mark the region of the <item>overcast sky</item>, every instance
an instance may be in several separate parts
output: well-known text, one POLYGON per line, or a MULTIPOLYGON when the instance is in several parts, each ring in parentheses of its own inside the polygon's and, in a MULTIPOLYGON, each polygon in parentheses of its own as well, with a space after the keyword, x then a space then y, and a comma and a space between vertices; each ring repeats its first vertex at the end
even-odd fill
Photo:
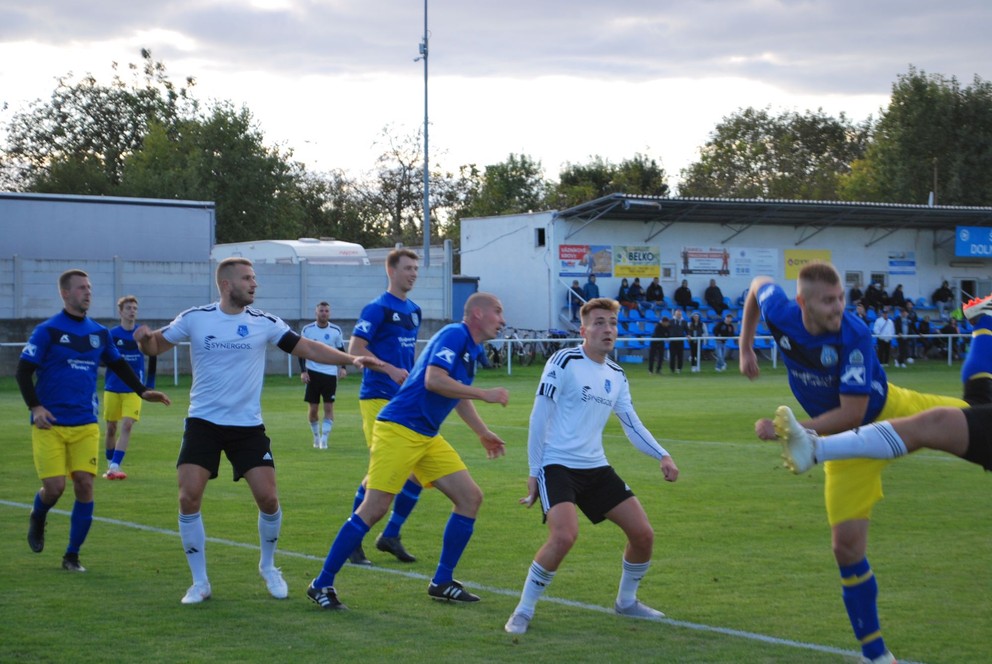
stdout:
MULTIPOLYGON (((585 162, 593 154, 617 161, 640 152, 658 159, 673 179, 693 160, 717 122, 741 108, 770 106, 774 111, 818 109, 860 120, 886 106, 892 83, 911 66, 970 83, 975 75, 992 80, 992 3, 987 0, 654 0, 501 0, 429 0, 429 84, 431 161, 453 170, 463 163, 496 164, 512 152, 531 155, 554 177, 564 162, 585 162)), ((75 0, 0 0, 0 107, 0 121, 36 98, 48 98, 59 75, 91 73, 109 83, 111 62, 138 62, 142 46, 164 61, 174 82, 194 75, 199 99, 226 99, 249 106, 270 143, 292 148, 298 158, 317 170, 344 168, 356 174, 371 170, 381 149, 373 144, 387 124, 400 136, 414 132, 423 121, 423 63, 415 62, 424 27, 423 0, 102 0, 83 4, 75 0)))

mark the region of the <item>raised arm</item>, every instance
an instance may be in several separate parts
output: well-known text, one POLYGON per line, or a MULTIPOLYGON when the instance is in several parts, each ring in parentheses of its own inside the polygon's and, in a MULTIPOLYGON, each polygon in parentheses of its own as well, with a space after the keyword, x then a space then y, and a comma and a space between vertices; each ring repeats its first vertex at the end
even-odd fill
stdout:
POLYGON ((142 353, 152 357, 157 356, 172 349, 174 345, 166 340, 162 333, 165 328, 161 328, 157 330, 153 331, 146 325, 142 325, 135 329, 133 336, 142 353))
POLYGON ((745 297, 739 339, 739 365, 741 373, 754 381, 760 374, 756 355, 754 351, 754 342, 758 323, 760 319, 760 308, 757 299, 757 291, 766 284, 774 283, 773 278, 766 276, 758 276, 753 279, 745 297))

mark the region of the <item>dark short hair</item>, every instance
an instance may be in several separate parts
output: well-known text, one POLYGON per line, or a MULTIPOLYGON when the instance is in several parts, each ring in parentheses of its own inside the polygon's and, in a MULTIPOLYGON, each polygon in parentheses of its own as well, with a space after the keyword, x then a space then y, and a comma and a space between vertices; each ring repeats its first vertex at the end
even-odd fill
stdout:
POLYGON ((78 269, 69 269, 62 273, 59 278, 59 284, 60 290, 68 290, 70 281, 72 277, 77 276, 85 278, 89 278, 89 275, 85 271, 78 269))
POLYGON ((406 248, 395 248, 388 254, 386 263, 389 268, 395 268, 402 257, 407 257, 419 261, 420 259, 417 253, 410 249, 406 248))

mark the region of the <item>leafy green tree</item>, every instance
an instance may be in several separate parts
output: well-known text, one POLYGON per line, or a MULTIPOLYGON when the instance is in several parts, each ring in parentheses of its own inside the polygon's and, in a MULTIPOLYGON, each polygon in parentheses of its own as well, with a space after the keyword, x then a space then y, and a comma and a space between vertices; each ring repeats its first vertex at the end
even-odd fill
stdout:
POLYGON ((551 186, 544 176, 541 163, 527 155, 518 155, 511 153, 504 161, 486 166, 480 173, 474 165, 463 167, 462 173, 469 187, 468 197, 459 213, 459 217, 477 217, 519 213, 540 209, 544 206, 546 198, 551 186))
POLYGON ((140 147, 151 124, 156 123, 170 130, 188 113, 195 111, 197 103, 189 94, 195 79, 187 78, 184 85, 178 86, 168 78, 164 64, 154 61, 150 51, 142 49, 140 64, 128 64, 132 80, 123 79, 115 62, 113 79, 110 85, 101 85, 91 74, 74 81, 71 74, 60 79, 49 101, 34 101, 27 110, 14 114, 8 124, 4 161, 7 178, 24 190, 60 193, 108 194, 121 182, 125 159, 140 147))
POLYGON ((154 125, 141 149, 126 160, 121 191, 124 195, 214 201, 216 206, 216 234, 218 243, 258 239, 297 237, 302 226, 303 215, 296 189, 295 172, 287 154, 265 146, 261 132, 254 124, 248 108, 235 109, 228 101, 214 105, 205 117, 180 121, 171 135, 162 126, 154 125))
POLYGON ((636 195, 667 196, 669 192, 666 173, 656 160, 641 154, 637 154, 632 158, 626 159, 615 165, 599 156, 592 157, 587 164, 566 164, 559 174, 559 183, 549 194, 549 206, 561 209, 570 207, 614 193, 623 193, 636 195))
POLYGON ((852 163, 864 153, 868 130, 867 125, 858 126, 849 121, 843 113, 837 118, 830 117, 821 110, 803 113, 785 112, 775 116, 767 109, 746 108, 723 120, 715 129, 701 151, 700 159, 682 171, 682 182, 679 188, 679 196, 837 200, 839 177, 849 172, 852 163))
POLYGON ((926 203, 933 190, 940 205, 989 205, 992 201, 992 85, 976 77, 971 86, 962 88, 956 79, 934 74, 929 75, 912 67, 894 83, 890 102, 873 127, 873 140, 863 160, 842 182, 842 195, 845 199, 908 203, 926 203))

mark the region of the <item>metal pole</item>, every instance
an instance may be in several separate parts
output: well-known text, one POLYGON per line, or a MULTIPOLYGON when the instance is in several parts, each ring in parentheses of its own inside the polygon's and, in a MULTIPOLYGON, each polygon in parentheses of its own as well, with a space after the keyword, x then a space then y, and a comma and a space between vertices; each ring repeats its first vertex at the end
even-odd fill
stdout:
POLYGON ((430 219, 429 182, 429 139, 428 89, 428 0, 424 0, 424 29, 423 40, 420 45, 420 52, 424 65, 424 148, 423 181, 423 267, 430 268, 430 244, 431 238, 430 219))

